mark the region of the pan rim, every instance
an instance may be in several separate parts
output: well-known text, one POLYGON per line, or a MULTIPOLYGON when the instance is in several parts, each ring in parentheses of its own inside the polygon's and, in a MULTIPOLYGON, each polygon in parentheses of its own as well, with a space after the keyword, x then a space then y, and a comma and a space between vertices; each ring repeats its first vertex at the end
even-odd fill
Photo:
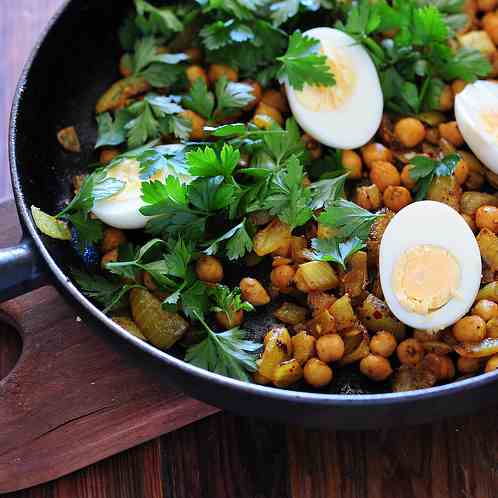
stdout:
POLYGON ((494 383, 498 383, 498 371, 479 375, 479 376, 421 390, 396 393, 366 394, 359 395, 343 394, 331 394, 295 391, 290 391, 241 381, 220 375, 189 364, 144 342, 122 329, 84 296, 57 264, 43 242, 35 226, 25 199, 18 171, 18 163, 16 155, 16 128, 19 111, 25 88, 28 83, 32 66, 47 37, 69 6, 73 0, 66 0, 52 17, 40 35, 24 66, 17 84, 11 108, 8 137, 8 153, 14 198, 21 221, 50 270, 57 280, 70 294, 75 301, 107 328, 134 346, 172 368, 179 370, 186 375, 206 381, 215 386, 255 397, 270 398, 276 401, 323 406, 355 406, 362 407, 377 406, 392 407, 417 401, 448 397, 455 394, 476 389, 494 383))

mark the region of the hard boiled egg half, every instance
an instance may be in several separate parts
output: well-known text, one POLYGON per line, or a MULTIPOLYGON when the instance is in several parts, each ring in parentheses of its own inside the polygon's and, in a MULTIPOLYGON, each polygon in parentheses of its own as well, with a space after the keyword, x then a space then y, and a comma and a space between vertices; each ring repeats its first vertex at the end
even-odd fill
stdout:
POLYGON ((498 174, 498 83, 487 81, 476 81, 475 83, 467 85, 464 90, 455 97, 455 114, 459 130, 468 145, 473 152, 489 169, 498 174))
POLYGON ((474 234, 459 213, 445 204, 432 201, 420 201, 412 204, 397 213, 387 227, 381 241, 379 263, 381 283, 386 302, 393 313, 400 321, 416 329, 433 330, 441 330, 453 324, 466 314, 473 304, 480 287, 482 266, 479 248, 474 234))
MULTIPOLYGON (((140 163, 136 159, 126 158, 115 165, 108 168, 106 176, 118 179, 125 184, 122 190, 115 195, 95 202, 94 206, 92 210, 96 217, 108 225, 121 229, 139 229, 144 227, 149 217, 142 215, 139 211, 145 204, 141 197, 142 197, 141 185, 143 181, 140 176, 140 163)), ((164 181, 167 176, 177 174, 172 168, 166 168, 155 172, 147 181, 164 181)), ((183 175, 178 176, 182 182, 187 183, 193 178, 183 175)))
POLYGON ((303 34, 316 39, 320 42, 319 52, 327 57, 327 62, 336 80, 336 85, 327 87, 305 85, 302 91, 295 90, 286 82, 286 92, 293 115, 303 130, 324 145, 341 149, 351 149, 360 147, 368 143, 375 134, 380 125, 383 111, 383 96, 377 71, 367 51, 351 37, 339 30, 325 27, 319 27, 308 31, 303 34))

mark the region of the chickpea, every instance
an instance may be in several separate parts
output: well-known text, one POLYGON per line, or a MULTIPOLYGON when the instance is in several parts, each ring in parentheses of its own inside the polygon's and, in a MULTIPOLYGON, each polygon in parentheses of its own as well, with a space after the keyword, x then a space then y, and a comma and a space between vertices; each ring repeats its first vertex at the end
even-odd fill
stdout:
POLYGON ((383 202, 382 195, 377 185, 373 184, 373 185, 362 187, 357 187, 355 195, 354 202, 365 209, 370 210, 376 210, 381 207, 383 202))
POLYGON ((280 290, 287 290, 291 287, 295 273, 295 269, 289 265, 282 265, 273 269, 270 276, 272 284, 280 290))
POLYGON ((463 185, 466 181, 469 174, 469 167, 467 163, 463 160, 460 160, 457 165, 454 172, 455 177, 459 185, 463 185))
POLYGON ((452 90, 455 96, 462 92, 468 84, 466 81, 462 80, 454 80, 451 85, 452 90))
POLYGON ((108 165, 115 157, 119 155, 119 151, 118 149, 110 148, 106 148, 101 151, 99 158, 99 162, 104 165, 108 165))
POLYGON ((197 260, 196 267, 196 273, 198 278, 202 281, 212 283, 220 283, 224 276, 223 267, 220 261, 216 257, 212 256, 202 256, 197 260))
POLYGON ((395 351, 397 346, 397 342, 393 334, 389 332, 385 331, 378 331, 372 338, 370 342, 370 349, 372 353, 386 358, 392 355, 395 351))
POLYGON ((374 381, 380 382, 385 380, 391 375, 393 371, 391 367, 390 362, 384 357, 373 354, 369 354, 360 361, 360 371, 367 377, 374 381))
POLYGON ((373 163, 379 161, 392 162, 393 158, 393 155, 391 151, 383 145, 379 143, 372 143, 365 146, 361 149, 363 161, 369 169, 372 167, 373 163))
POLYGON ((400 174, 396 168, 392 163, 383 161, 377 161, 372 164, 370 175, 370 179, 372 183, 376 184, 380 191, 384 192, 388 186, 399 186, 401 182, 401 178, 400 174))
POLYGON ((199 63, 202 59, 202 51, 197 47, 191 47, 184 50, 184 53, 188 56, 190 61, 194 63, 199 63))
POLYGON ((454 338, 458 341, 463 342, 480 342, 486 337, 486 323, 480 316, 472 315, 463 318, 454 324, 452 330, 454 338))
POLYGON ((262 87, 257 81, 253 80, 246 80, 241 82, 251 87, 251 92, 254 98, 250 103, 245 106, 244 110, 249 111, 253 109, 260 103, 262 95, 262 87))
POLYGON ((473 358, 459 357, 457 361, 457 367, 459 371, 463 374, 470 374, 478 372, 480 368, 480 362, 478 358, 473 358))
POLYGON ((274 122, 282 126, 284 121, 282 115, 279 110, 273 107, 269 106, 263 102, 260 102, 255 111, 253 121, 255 125, 259 128, 264 129, 269 129, 274 122))
POLYGON ((106 264, 112 262, 116 262, 118 259, 118 249, 116 248, 112 250, 104 254, 104 255, 101 260, 101 268, 102 270, 106 270, 106 264))
POLYGON ((196 140, 201 140, 205 138, 204 129, 205 124, 206 126, 206 120, 199 115, 194 112, 190 110, 186 110, 182 112, 181 111, 180 116, 186 119, 191 122, 192 129, 190 134, 190 138, 196 140))
POLYGON ((302 331, 292 337, 293 355, 296 360, 302 365, 305 365, 308 361, 311 358, 315 355, 316 351, 315 347, 316 341, 315 337, 309 334, 305 331, 302 331))
POLYGON ((282 113, 286 113, 289 112, 289 107, 286 98, 282 93, 278 91, 273 89, 269 89, 263 93, 261 101, 265 104, 276 109, 282 113))
POLYGON ((207 86, 209 83, 208 77, 205 70, 199 65, 195 64, 188 66, 185 72, 187 78, 189 82, 189 86, 193 85, 197 79, 202 79, 207 86))
POLYGON ((333 377, 333 371, 328 365, 317 358, 312 358, 304 365, 304 378, 307 383, 312 386, 316 388, 320 388, 325 386, 329 384, 333 377))
POLYGON ((401 182, 406 188, 410 190, 414 189, 417 183, 416 182, 411 176, 410 173, 410 169, 413 165, 408 164, 403 167, 403 169, 401 175, 401 182))
POLYGON ((219 325, 225 330, 229 330, 238 326, 243 322, 244 316, 243 310, 239 310, 239 311, 232 313, 228 315, 222 311, 215 313, 215 318, 219 325))
POLYGON ((403 118, 397 122, 394 128, 394 132, 395 136, 405 147, 410 148, 416 147, 419 144, 424 140, 426 134, 424 125, 420 120, 413 118, 403 118))
POLYGON ((493 10, 497 7, 498 1, 496 0, 477 0, 477 6, 480 11, 488 12, 493 10))
POLYGON ((345 348, 344 342, 342 338, 337 334, 327 334, 319 337, 316 343, 316 347, 317 355, 319 359, 326 363, 330 363, 338 360, 342 358, 344 354, 345 348))
POLYGON ((478 231, 477 230, 477 227, 475 223, 474 218, 471 216, 466 214, 462 214, 462 216, 468 225, 470 229, 474 232, 478 231))
POLYGON ((495 45, 498 44, 498 12, 489 12, 483 17, 482 22, 482 26, 483 28, 492 40, 495 45))
POLYGON ((486 325, 486 334, 488 338, 491 338, 498 339, 498 318, 494 318, 490 320, 489 320, 486 325))
POLYGON ((498 354, 496 354, 489 358, 488 360, 485 367, 485 372, 488 373, 498 369, 498 354))
POLYGON ((451 111, 454 105, 454 94, 451 87, 449 85, 445 85, 442 90, 440 97, 439 104, 439 111, 446 112, 451 111))
POLYGON ((114 249, 118 248, 122 244, 126 243, 126 236, 122 230, 111 227, 107 227, 104 231, 103 235, 103 239, 101 245, 101 249, 104 254, 114 249))
POLYGON ((362 160, 359 154, 352 150, 345 150, 342 152, 342 156, 341 160, 343 168, 347 170, 349 173, 348 179, 359 180, 362 176, 362 160))
POLYGON ((472 314, 480 317, 486 322, 494 318, 498 318, 498 304, 490 300, 482 299, 477 302, 474 306, 472 310, 472 314))
POLYGON ((423 360, 425 368, 426 368, 432 372, 438 381, 442 381, 452 379, 455 375, 455 368, 453 362, 449 357, 432 353, 428 353, 423 360))
POLYGON ((439 130, 436 128, 428 128, 426 131, 426 141, 434 145, 438 145, 441 137, 440 136, 439 130))
POLYGON ((415 366, 422 361, 424 354, 424 349, 421 343, 415 339, 411 338, 403 341, 398 345, 397 350, 397 355, 400 362, 407 365, 415 366))
POLYGON ((158 287, 152 277, 148 272, 143 272, 142 279, 143 277, 143 283, 147 288, 149 290, 152 292, 158 291, 158 287))
POLYGON ((481 229, 486 228, 492 231, 493 233, 498 234, 498 207, 492 206, 482 206, 476 211, 475 221, 478 228, 481 229))
POLYGON ((208 69, 208 78, 212 85, 219 79, 224 76, 230 81, 234 82, 238 80, 238 71, 226 65, 220 64, 211 64, 208 69))
POLYGON ((458 128, 456 121, 452 121, 447 123, 441 123, 438 128, 442 138, 446 139, 449 142, 456 147, 460 147, 464 145, 464 140, 458 128))
POLYGON ((312 137, 306 133, 302 135, 301 139, 309 153, 312 160, 319 159, 322 155, 322 147, 320 143, 316 141, 313 137, 312 137))
POLYGON ((413 200, 409 190, 407 188, 400 186, 394 187, 389 185, 384 192, 383 197, 384 205, 389 209, 395 212, 399 211, 411 203, 413 200))
POLYGON ((268 304, 271 300, 268 293, 258 280, 253 278, 247 277, 241 280, 239 285, 241 290, 242 297, 251 304, 255 306, 259 306, 268 304))

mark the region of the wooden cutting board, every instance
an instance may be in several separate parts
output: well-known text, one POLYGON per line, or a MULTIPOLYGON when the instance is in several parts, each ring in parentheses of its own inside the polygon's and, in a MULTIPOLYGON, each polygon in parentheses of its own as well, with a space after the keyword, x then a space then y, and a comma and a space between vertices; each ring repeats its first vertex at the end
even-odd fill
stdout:
MULTIPOLYGON (((23 343, 21 356, 14 369, 0 383, 0 493, 17 490, 54 479, 148 440, 191 423, 218 411, 218 409, 189 398, 169 384, 164 368, 150 357, 133 348, 109 332, 93 329, 78 318, 75 311, 52 286, 43 288, 0 305, 0 335, 7 334, 8 325, 19 331, 23 343)), ((15 243, 17 217, 14 205, 0 205, 1 224, 0 247, 15 243)))

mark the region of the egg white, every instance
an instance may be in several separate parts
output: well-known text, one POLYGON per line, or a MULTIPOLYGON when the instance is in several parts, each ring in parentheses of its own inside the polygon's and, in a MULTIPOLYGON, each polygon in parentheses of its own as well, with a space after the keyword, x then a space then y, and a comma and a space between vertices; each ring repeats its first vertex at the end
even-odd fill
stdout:
POLYGON ((462 217, 454 210, 445 204, 432 201, 422 201, 411 204, 396 214, 388 226, 381 240, 379 265, 381 284, 385 299, 390 309, 399 320, 411 327, 424 330, 441 330, 453 324, 465 315, 473 304, 480 287, 482 267, 480 252, 475 236, 462 217), (427 315, 415 313, 404 308, 399 301, 393 289, 393 274, 397 261, 405 251, 420 245, 431 245, 446 249, 458 262, 461 278, 456 294, 447 304, 427 315))
POLYGON ((498 174, 498 84, 490 81, 476 81, 475 83, 467 85, 464 90, 457 95, 455 99, 455 115, 460 132, 468 145, 473 152, 489 169, 498 174), (497 126, 493 128, 487 124, 484 117, 490 113, 496 114, 497 126))
POLYGON ((367 51, 351 37, 339 30, 325 27, 318 27, 305 32, 304 34, 319 40, 323 54, 337 65, 335 77, 337 82, 335 87, 310 87, 305 85, 302 92, 296 90, 286 83, 286 92, 293 115, 303 130, 324 145, 341 149, 351 149, 361 147, 370 141, 380 126, 383 109, 383 96, 377 71, 367 51), (310 91, 314 93, 314 100, 320 100, 319 93, 323 93, 325 103, 330 96, 328 92, 332 92, 338 103, 335 107, 324 105, 316 105, 313 109, 303 103, 303 99, 310 91), (341 86, 341 74, 337 74, 341 69, 351 77, 352 85, 341 86))

